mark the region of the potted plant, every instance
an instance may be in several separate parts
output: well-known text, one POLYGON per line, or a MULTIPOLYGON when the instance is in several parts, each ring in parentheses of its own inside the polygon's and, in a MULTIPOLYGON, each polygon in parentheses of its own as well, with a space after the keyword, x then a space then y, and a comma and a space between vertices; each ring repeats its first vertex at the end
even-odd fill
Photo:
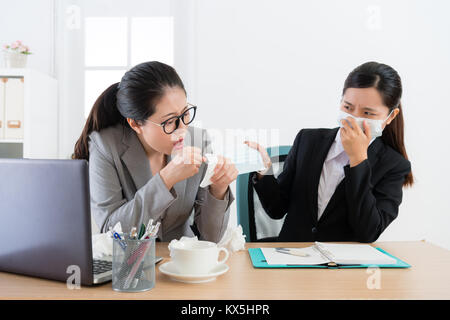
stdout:
POLYGON ((27 56, 33 54, 29 50, 28 46, 24 45, 19 39, 10 45, 4 45, 3 48, 4 49, 5 65, 8 68, 26 68, 27 56))

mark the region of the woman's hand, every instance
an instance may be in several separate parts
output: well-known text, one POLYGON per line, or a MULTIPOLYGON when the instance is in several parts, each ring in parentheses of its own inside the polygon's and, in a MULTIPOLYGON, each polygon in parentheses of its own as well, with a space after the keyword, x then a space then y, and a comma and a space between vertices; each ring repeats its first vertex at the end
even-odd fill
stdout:
MULTIPOLYGON (((259 151, 260 154, 262 158, 264 165, 266 169, 264 172, 267 172, 270 168, 272 165, 272 163, 270 157, 267 152, 266 148, 255 142, 249 141, 245 141, 243 142, 249 146, 249 147, 259 151)), ((264 174, 265 173, 261 173, 257 172, 257 175, 258 179, 261 179, 264 174)))
POLYGON ((344 149, 348 156, 350 161, 350 167, 354 167, 366 159, 367 159, 367 150, 370 143, 371 137, 370 127, 368 125, 365 120, 363 121, 364 133, 353 118, 347 117, 346 119, 340 120, 344 127, 341 127, 341 139, 344 149), (346 120, 350 121, 351 127, 349 124, 346 120))
POLYGON ((218 158, 218 162, 215 167, 213 176, 209 180, 213 183, 209 187, 209 191, 214 197, 218 199, 223 200, 230 183, 231 183, 236 179, 238 175, 238 171, 235 166, 230 159, 221 156, 217 156, 218 158))
POLYGON ((198 173, 200 167, 202 162, 206 161, 206 158, 202 156, 200 148, 188 146, 182 149, 181 152, 177 152, 174 156, 172 160, 160 171, 160 175, 169 190, 177 183, 190 177, 198 173))

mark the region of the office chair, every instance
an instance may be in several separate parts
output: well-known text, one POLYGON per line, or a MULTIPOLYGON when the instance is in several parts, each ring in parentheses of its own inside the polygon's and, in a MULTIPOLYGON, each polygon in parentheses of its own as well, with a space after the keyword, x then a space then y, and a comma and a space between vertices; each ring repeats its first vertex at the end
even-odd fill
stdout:
MULTIPOLYGON (((277 220, 270 218, 263 208, 251 181, 251 178, 254 172, 250 173, 244 174, 237 176, 236 187, 237 217, 238 224, 242 226, 244 234, 247 242, 272 242, 276 240, 283 224, 284 218, 277 220)), ((277 147, 270 147, 266 149, 271 158, 275 179, 283 171, 283 165, 291 146, 279 146, 277 147)))

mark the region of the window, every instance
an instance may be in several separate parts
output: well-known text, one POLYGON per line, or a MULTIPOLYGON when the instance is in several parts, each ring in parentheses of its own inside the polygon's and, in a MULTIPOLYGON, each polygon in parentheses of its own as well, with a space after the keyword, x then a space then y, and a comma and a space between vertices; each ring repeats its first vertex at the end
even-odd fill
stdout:
POLYGON ((173 66, 174 52, 173 17, 128 17, 86 17, 85 21, 84 90, 85 117, 87 117, 96 99, 110 85, 120 81, 124 73, 135 65, 147 61, 157 60, 173 66))

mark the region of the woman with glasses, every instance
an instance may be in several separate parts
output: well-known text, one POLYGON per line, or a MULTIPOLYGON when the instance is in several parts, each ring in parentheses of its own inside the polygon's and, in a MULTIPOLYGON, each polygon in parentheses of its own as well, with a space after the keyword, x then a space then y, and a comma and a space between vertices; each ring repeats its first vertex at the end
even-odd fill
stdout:
POLYGON ((216 242, 220 240, 228 224, 229 207, 234 199, 228 185, 236 179, 238 172, 230 160, 219 156, 210 185, 206 188, 199 187, 206 170, 204 154, 212 151, 206 131, 189 126, 196 116, 197 107, 187 102, 186 92, 183 83, 174 69, 170 66, 154 61, 140 64, 125 73, 120 82, 112 85, 103 92, 94 104, 81 135, 75 146, 74 159, 85 159, 89 161, 91 208, 92 215, 101 232, 106 232, 118 222, 121 222, 122 230, 127 233, 135 226, 138 230, 142 223, 147 225, 148 221, 161 222, 158 238, 165 242, 185 236, 197 236, 201 239, 216 242))

